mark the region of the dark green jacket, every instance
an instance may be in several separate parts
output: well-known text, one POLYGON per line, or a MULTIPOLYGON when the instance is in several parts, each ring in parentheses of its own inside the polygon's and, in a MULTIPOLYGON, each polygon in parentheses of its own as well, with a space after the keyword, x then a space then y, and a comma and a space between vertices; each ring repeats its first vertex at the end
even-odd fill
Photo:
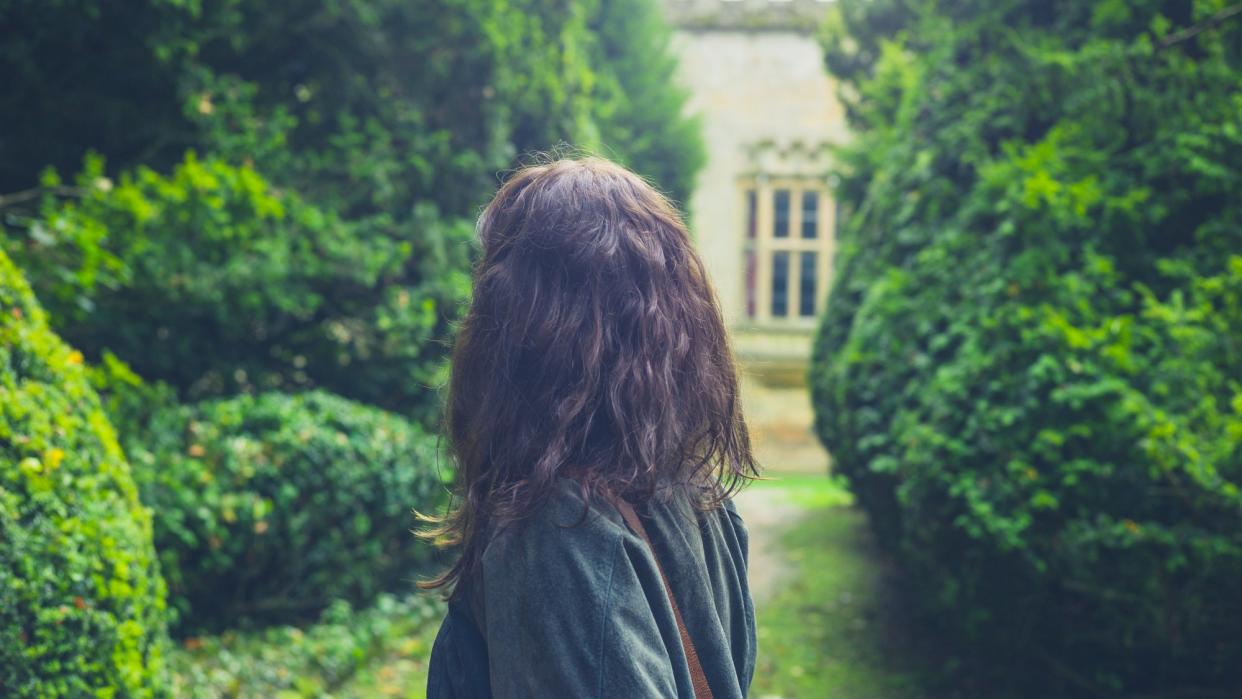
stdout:
MULTIPOLYGON (((527 522, 493 534, 484 552, 480 583, 461 601, 452 601, 431 652, 428 699, 459 697, 692 698, 691 678, 674 615, 648 545, 627 527, 618 511, 602 501, 594 501, 586 512, 576 483, 562 478, 544 507, 527 522)), ((747 532, 731 502, 712 512, 695 515, 684 497, 668 496, 636 508, 657 551, 716 699, 745 698, 754 671, 756 648, 754 611, 747 581, 747 532)))

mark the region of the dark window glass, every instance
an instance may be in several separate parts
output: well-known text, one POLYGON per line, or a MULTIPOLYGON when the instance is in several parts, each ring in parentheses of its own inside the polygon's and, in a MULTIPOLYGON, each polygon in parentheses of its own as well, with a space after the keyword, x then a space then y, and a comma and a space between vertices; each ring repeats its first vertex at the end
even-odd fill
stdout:
POLYGON ((805 239, 813 239, 818 237, 818 218, 819 200, 818 193, 813 191, 808 191, 802 193, 802 202, 801 237, 805 239))
POLYGON ((772 283, 771 316, 776 317, 784 317, 788 315, 788 302, 790 277, 790 253, 786 251, 774 251, 773 256, 772 283))
POLYGON ((753 240, 756 236, 757 220, 757 193, 753 190, 747 191, 746 216, 746 237, 753 240))
POLYGON ((756 253, 752 248, 745 250, 745 292, 746 314, 748 318, 754 318, 756 314, 756 266, 756 253))
POLYGON ((817 252, 802 252, 800 259, 799 315, 804 316, 814 316, 817 297, 817 252))
POLYGON ((790 228, 790 191, 781 189, 774 192, 774 228, 773 235, 777 238, 784 238, 789 236, 790 228))

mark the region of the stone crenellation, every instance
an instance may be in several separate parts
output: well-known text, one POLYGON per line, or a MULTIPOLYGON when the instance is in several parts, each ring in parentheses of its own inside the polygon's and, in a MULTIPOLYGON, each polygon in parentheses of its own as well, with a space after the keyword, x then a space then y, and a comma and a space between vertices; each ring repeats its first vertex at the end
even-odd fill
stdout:
POLYGON ((668 21, 675 27, 685 30, 790 30, 804 32, 813 32, 823 20, 834 0, 660 0, 668 21))
POLYGON ((765 138, 741 146, 744 163, 738 177, 761 179, 773 176, 783 176, 822 180, 833 187, 837 180, 831 169, 835 166, 833 151, 838 142, 826 135, 822 140, 803 140, 799 138, 765 138))

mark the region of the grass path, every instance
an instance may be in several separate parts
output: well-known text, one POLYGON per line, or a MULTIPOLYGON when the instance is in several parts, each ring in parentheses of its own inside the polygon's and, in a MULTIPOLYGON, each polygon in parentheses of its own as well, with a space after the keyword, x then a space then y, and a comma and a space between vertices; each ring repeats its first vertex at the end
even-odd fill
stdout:
POLYGON ((873 548, 863 515, 849 506, 851 496, 824 476, 793 474, 756 484, 738 496, 737 503, 751 534, 752 594, 756 597, 759 655, 751 697, 763 699, 929 699, 928 674, 920 670, 910 637, 903 628, 901 610, 889 597, 889 570, 873 548))

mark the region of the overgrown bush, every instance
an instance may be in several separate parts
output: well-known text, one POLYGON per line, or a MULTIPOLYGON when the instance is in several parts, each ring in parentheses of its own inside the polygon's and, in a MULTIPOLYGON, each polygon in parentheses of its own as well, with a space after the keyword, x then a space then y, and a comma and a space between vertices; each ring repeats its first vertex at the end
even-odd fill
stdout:
POLYGON ((111 350, 145 379, 170 383, 185 400, 244 392, 322 388, 365 402, 423 417, 435 411, 434 386, 442 367, 447 324, 469 284, 465 272, 469 225, 443 223, 431 211, 415 212, 419 234, 397 239, 346 222, 311 206, 294 193, 278 190, 250 167, 234 167, 217 160, 200 161, 192 153, 167 176, 143 167, 113 183, 105 177, 99 159, 91 158, 75 185, 81 196, 69 201, 46 200, 42 219, 33 223, 26 238, 14 236, 8 242, 22 266, 32 271, 35 284, 63 335, 93 359, 111 350))
POLYGON ((0 139, 0 240, 49 308, 55 329, 93 360, 110 349, 146 379, 169 382, 186 401, 250 391, 321 388, 431 423, 450 327, 468 287, 471 221, 506 169, 528 150, 570 144, 590 150, 601 145, 684 200, 703 157, 697 123, 680 114, 686 95, 669 81, 675 66, 654 0, 606 0, 587 2, 456 0, 428 5, 397 0, 191 3, 150 0, 123 7, 91 0, 0 5, 0 25, 15 28, 0 52, 9 87, 0 98, 11 138, 0 139), (77 169, 88 149, 95 152, 77 178, 55 176, 77 169), (88 40, 90 61, 65 61, 88 40), (136 118, 133 94, 142 94, 142 118, 136 118))
POLYGON ((472 217, 503 171, 524 150, 569 143, 595 145, 585 6, 538 0, 504 3, 463 0, 431 5, 396 1, 190 4, 150 0, 122 8, 92 0, 10 4, 0 7, 0 24, 14 30, 0 51, 9 86, 0 99, 9 138, 0 141, 0 220, 7 249, 50 305, 53 325, 93 360, 110 349, 145 379, 171 383, 185 401, 250 391, 320 388, 433 423, 449 326, 466 291, 472 217), (96 158, 72 184, 37 175, 48 167, 64 174, 79 165, 87 148, 101 153, 112 169, 106 175, 96 158), (90 60, 69 60, 88 41, 90 60), (204 154, 202 161, 182 159, 188 149, 204 154))
POLYGON ((311 204, 398 236, 417 203, 434 203, 448 216, 472 215, 480 197, 495 186, 494 174, 525 149, 550 147, 560 141, 592 146, 589 93, 592 76, 585 19, 588 5, 540 0, 449 0, 433 3, 375 0, 335 3, 295 0, 276 4, 256 0, 212 4, 141 0, 123 5, 95 0, 68 0, 56 3, 7 3, 0 7, 0 25, 11 28, 0 54, 9 89, 0 94, 0 114, 10 115, 0 147, 0 193, 31 187, 47 165, 68 173, 91 148, 122 172, 144 165, 165 173, 189 148, 238 164, 249 160, 276 184, 297 191, 311 204), (90 60, 65 60, 87 46, 90 60))
POLYGON ((140 504, 129 467, 87 377, 81 353, 70 348, 48 329, 46 316, 10 259, 0 250, 0 689, 6 697, 114 696, 147 697, 162 695, 165 640, 163 585, 153 549, 150 513, 140 504))
POLYGON ((1232 621, 1242 617, 1242 283, 1242 23, 1222 15, 1220 2, 944 2, 937 0, 843 1, 827 35, 828 64, 844 83, 857 141, 843 151, 843 197, 852 213, 844 227, 831 301, 817 340, 812 378, 818 431, 887 544, 897 550, 936 617, 1003 692, 1042 696, 1097 696, 1144 691, 1235 690, 1242 685, 1242 639, 1232 621))
POLYGON ((213 401, 156 412, 127 446, 143 498, 155 512, 155 541, 168 582, 170 605, 178 611, 177 633, 233 627, 246 622, 267 623, 311 618, 335 599, 366 603, 381 592, 410 586, 431 552, 413 538, 414 510, 433 511, 443 491, 436 439, 401 417, 321 392, 293 395, 272 393, 213 401))

